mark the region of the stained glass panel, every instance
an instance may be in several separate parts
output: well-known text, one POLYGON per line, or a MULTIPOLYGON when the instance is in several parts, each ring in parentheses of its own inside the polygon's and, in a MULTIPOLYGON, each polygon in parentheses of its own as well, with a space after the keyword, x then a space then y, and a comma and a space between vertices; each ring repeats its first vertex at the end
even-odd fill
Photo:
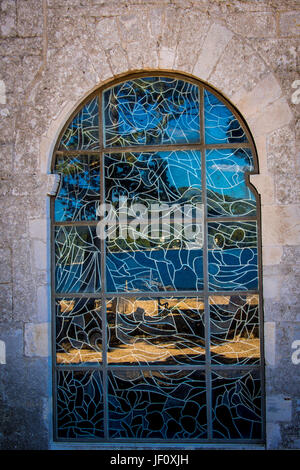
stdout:
POLYGON ((262 435, 261 400, 261 384, 258 370, 249 371, 248 370, 219 370, 212 373, 212 401, 213 423, 213 437, 219 439, 260 439, 262 435))
POLYGON ((253 158, 250 149, 214 149, 206 152, 207 201, 207 206, 208 216, 256 216, 256 198, 246 183, 245 173, 253 171, 253 158))
POLYGON ((115 438, 174 439, 192 439, 205 438, 207 434, 205 376, 203 371, 190 371, 167 370, 156 371, 136 370, 119 371, 109 371, 109 419, 110 437, 115 438))
POLYGON ((99 149, 99 120, 98 97, 96 97, 90 101, 78 112, 65 131, 59 145, 59 150, 94 150, 99 149))
POLYGON ((106 91, 104 95, 105 144, 107 147, 116 146, 153 145, 200 142, 199 105, 199 92, 198 87, 185 81, 164 77, 146 77, 125 82, 106 91))
POLYGON ((210 296, 210 340, 212 363, 225 364, 259 364, 260 358, 259 315, 259 302, 258 295, 254 294, 249 294, 245 295, 210 296))
POLYGON ((235 117, 229 107, 227 106, 213 94, 206 89, 204 92, 204 104, 205 126, 205 140, 206 144, 233 143, 247 142, 247 138, 239 120, 235 117))
POLYGON ((73 156, 58 156, 56 161, 55 172, 61 175, 62 180, 60 186, 59 192, 56 197, 55 202, 55 221, 97 220, 96 212, 100 201, 100 161, 98 156, 84 155, 73 156))
POLYGON ((203 364, 205 359, 204 301, 199 298, 177 298, 173 297, 152 299, 147 297, 137 298, 126 298, 122 297, 109 300, 107 306, 107 322, 109 326, 108 357, 108 363, 125 365, 136 364, 203 364))
POLYGON ((55 278, 56 292, 99 292, 101 287, 101 281, 100 268, 101 264, 100 241, 96 233, 96 227, 90 226, 59 226, 55 228, 55 249, 56 263, 55 278))
POLYGON ((75 371, 65 371, 61 370, 57 372, 57 412, 58 438, 85 438, 92 439, 104 437, 103 387, 102 374, 100 371, 75 371))
POLYGON ((142 75, 102 90, 82 106, 66 127, 57 149, 54 172, 61 175, 60 186, 52 205, 55 260, 54 288, 55 320, 54 370, 56 379, 56 439, 106 441, 179 441, 262 440, 262 409, 260 331, 257 228, 258 200, 247 176, 256 170, 254 144, 247 140, 250 134, 234 108, 203 83, 190 82, 171 75, 155 77, 142 75))
POLYGON ((56 353, 57 363, 64 364, 96 363, 102 361, 102 333, 101 302, 99 299, 89 298, 70 298, 56 299, 56 353))
POLYGON ((213 223, 208 223, 208 253, 209 275, 209 289, 219 291, 253 290, 258 288, 257 246, 257 229, 256 222, 227 222, 213 223))

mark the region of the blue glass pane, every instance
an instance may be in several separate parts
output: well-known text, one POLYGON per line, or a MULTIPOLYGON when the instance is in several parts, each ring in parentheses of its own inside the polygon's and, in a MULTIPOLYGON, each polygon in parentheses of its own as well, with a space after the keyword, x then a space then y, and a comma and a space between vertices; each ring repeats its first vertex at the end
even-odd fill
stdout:
POLYGON ((253 171, 254 167, 252 154, 250 149, 215 149, 206 152, 206 168, 207 190, 207 208, 208 216, 222 216, 226 215, 231 216, 256 216, 256 200, 254 195, 246 184, 245 177, 245 173, 253 171))
POLYGON ((162 298, 136 297, 132 298, 118 297, 107 301, 107 320, 109 328, 107 361, 111 365, 115 364, 126 365, 146 365, 157 364, 161 365, 182 364, 203 364, 205 360, 205 338, 204 315, 204 303, 203 298, 173 297, 162 298))
POLYGON ((207 437, 206 398, 206 388, 205 375, 203 371, 190 371, 167 370, 147 371, 138 370, 124 371, 109 371, 108 403, 109 407, 109 429, 111 438, 171 439, 198 439, 207 437))
POLYGON ((98 371, 67 371, 61 370, 57 372, 57 425, 58 429, 57 433, 59 438, 68 438, 72 439, 79 438, 95 439, 104 437, 104 418, 103 395, 103 385, 102 372, 98 371))
POLYGON ((78 113, 71 122, 64 133, 59 145, 59 150, 94 150, 99 149, 99 130, 98 97, 96 97, 86 104, 78 113))
POLYGON ((205 144, 228 143, 232 143, 247 142, 247 139, 243 129, 240 123, 232 113, 229 108, 225 105, 213 94, 206 90, 204 90, 204 105, 205 127, 205 144))
POLYGON ((213 429, 213 438, 220 439, 261 439, 262 435, 262 425, 261 408, 262 396, 261 383, 259 375, 259 371, 255 370, 245 371, 247 370, 218 370, 212 374, 212 407, 213 429))
POLYGON ((214 291, 219 291, 252 290, 258 288, 257 248, 257 229, 256 222, 239 222, 233 223, 225 222, 218 223, 208 223, 208 253, 209 275, 209 290, 214 291))
POLYGON ((211 296, 209 300, 210 306, 210 343, 212 363, 221 364, 259 364, 260 360, 259 314, 259 298, 257 294, 235 295, 230 294, 226 296, 222 295, 211 296))
POLYGON ((55 221, 93 220, 97 219, 96 213, 100 198, 100 166, 99 157, 86 155, 84 156, 58 156, 56 161, 55 172, 61 174, 61 180, 60 189, 55 200, 55 221))
POLYGON ((201 179, 201 155, 199 151, 191 150, 193 151, 176 151, 170 152, 162 151, 158 152, 124 153, 105 155, 105 189, 107 202, 117 202, 120 196, 125 197, 132 202, 136 201, 140 202, 149 203, 161 202, 173 204, 191 201, 198 202, 202 202, 201 179))
POLYGON ((120 221, 120 208, 127 210, 128 224, 120 225, 124 228, 112 233, 107 242, 107 289, 112 292, 118 291, 137 290, 153 291, 203 289, 202 247, 203 241, 202 224, 201 157, 198 151, 174 152, 141 153, 141 154, 130 153, 107 155, 105 159, 105 185, 108 203, 112 203, 112 211, 115 215, 115 220, 120 221), (130 211, 134 204, 139 204, 140 224, 133 226, 136 212, 130 211), (196 216, 199 223, 195 224, 196 216))
POLYGON ((161 244, 160 248, 155 247, 151 250, 145 250, 144 246, 135 243, 135 249, 139 251, 130 250, 130 246, 120 249, 116 243, 108 247, 107 260, 107 289, 109 292, 142 291, 193 290, 203 290, 203 255, 202 250, 190 250, 178 247, 171 249, 166 245, 161 244))
POLYGON ((55 276, 56 292, 99 292, 101 283, 100 272, 100 240, 97 236, 96 231, 96 227, 72 226, 61 226, 55 228, 55 249, 56 265, 55 276))
POLYGON ((101 309, 101 300, 92 298, 79 298, 65 297, 56 299, 56 358, 58 364, 65 364, 98 363, 102 361, 102 332, 101 309))
POLYGON ((114 146, 151 145, 200 142, 199 103, 199 91, 197 86, 184 81, 163 77, 149 77, 127 81, 108 90, 104 93, 104 123, 105 145, 109 147, 114 146))

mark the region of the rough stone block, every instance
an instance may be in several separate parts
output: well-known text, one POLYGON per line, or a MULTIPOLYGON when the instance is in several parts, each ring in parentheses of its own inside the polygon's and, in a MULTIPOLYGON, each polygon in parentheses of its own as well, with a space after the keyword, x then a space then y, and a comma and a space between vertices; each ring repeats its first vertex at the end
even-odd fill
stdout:
POLYGON ((50 320, 50 295, 51 291, 50 286, 46 285, 42 285, 37 288, 37 313, 38 319, 42 322, 46 322, 50 320))
POLYGON ((250 181, 254 186, 260 195, 261 197, 261 204, 264 205, 269 205, 274 203, 274 180, 272 176, 261 173, 262 174, 254 175, 250 175, 250 181))
POLYGON ((252 115, 259 113, 268 105, 282 96, 282 91, 278 82, 273 74, 269 74, 263 78, 255 87, 238 101, 237 106, 240 112, 245 114, 246 119, 252 115))
POLYGON ((283 247, 279 246, 267 246, 263 247, 263 252, 262 257, 263 265, 277 265, 281 263, 283 252, 283 247))
POLYGON ((17 26, 18 36, 27 37, 41 36, 43 33, 43 18, 44 20, 43 3, 39 0, 18 0, 17 5, 17 26))
POLYGON ((236 33, 240 35, 244 36, 248 38, 271 37, 276 34, 276 26, 275 15, 270 12, 264 12, 262 11, 258 13, 254 12, 242 11, 244 12, 235 13, 228 15, 227 22, 230 28, 236 33))
POLYGON ((17 17, 16 8, 16 0, 5 0, 1 2, 0 17, 0 28, 2 37, 12 37, 16 35, 16 15, 17 17))
POLYGON ((193 73, 200 78, 204 80, 208 78, 213 69, 224 50, 234 34, 223 26, 215 22, 210 28, 206 37, 203 44, 202 48, 197 60, 193 73))
POLYGON ((25 323, 24 338, 25 352, 25 356, 32 357, 47 357, 49 354, 49 344, 48 339, 49 323, 25 323))
POLYGON ((269 206, 262 206, 262 242, 263 246, 286 245, 300 245, 300 225, 299 221, 300 213, 300 208, 298 205, 282 206, 271 205, 269 206))
POLYGON ((274 366, 276 363, 276 323, 274 322, 265 322, 264 327, 264 338, 265 352, 264 350, 266 364, 270 366, 274 366))
POLYGON ((265 63, 253 50, 248 44, 236 37, 233 37, 227 45, 225 50, 217 64, 214 70, 208 78, 209 82, 232 99, 239 92, 240 88, 249 91, 253 89, 258 82, 267 74, 267 69, 265 63))
POLYGON ((10 284, 0 284, 0 323, 10 322, 12 319, 12 285, 10 284))
POLYGON ((12 278, 12 267, 11 250, 8 248, 4 248, 0 249, 0 267, 1 265, 0 274, 0 283, 7 283, 11 282, 12 278))
POLYGON ((254 138, 261 135, 270 133, 275 130, 285 126, 290 123, 293 117, 292 113, 289 106, 287 102, 284 98, 281 98, 272 103, 265 108, 262 112, 257 115, 253 116, 249 118, 248 123, 254 135, 254 138))
POLYGON ((291 421, 292 417, 292 400, 288 399, 285 395, 277 394, 279 395, 271 395, 267 396, 266 403, 266 409, 267 419, 270 423, 274 423, 291 421))
POLYGON ((297 11, 282 12, 280 15, 279 23, 279 27, 280 35, 283 36, 299 36, 300 34, 300 14, 299 10, 297 11))
POLYGON ((36 269, 41 270, 47 270, 48 263, 47 262, 47 244, 39 240, 33 240, 32 244, 33 246, 33 253, 34 265, 36 269))
POLYGON ((45 219, 31 219, 33 220, 29 220, 29 233, 31 238, 39 239, 44 241, 47 239, 48 231, 47 220, 45 219))
POLYGON ((280 425, 277 423, 267 423, 266 427, 267 441, 267 449, 270 450, 274 449, 278 449, 280 445, 282 440, 281 437, 280 425))

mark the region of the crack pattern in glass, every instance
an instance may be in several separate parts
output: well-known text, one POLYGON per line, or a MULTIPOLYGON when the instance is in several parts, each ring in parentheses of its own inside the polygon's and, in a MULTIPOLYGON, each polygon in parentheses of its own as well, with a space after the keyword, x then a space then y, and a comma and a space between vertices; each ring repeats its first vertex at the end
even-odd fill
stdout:
POLYGON ((262 431, 261 404, 261 385, 259 371, 255 370, 250 371, 242 370, 219 370, 212 373, 212 401, 213 423, 213 437, 220 439, 260 439, 262 431))
POLYGON ((90 226, 58 226, 55 230, 55 245, 56 267, 55 273, 56 291, 60 293, 67 292, 99 292, 101 288, 101 264, 100 241, 96 233, 96 227, 90 226))
POLYGON ((99 118, 98 97, 95 97, 82 108, 67 127, 60 141, 59 150, 94 150, 99 149, 99 118))
POLYGON ((168 364, 203 364, 205 360, 205 338, 204 315, 204 303, 202 298, 178 298, 173 297, 152 299, 147 297, 137 298, 130 298, 118 297, 107 301, 107 321, 109 328, 108 355, 108 363, 113 364, 131 365, 168 364))
POLYGON ((55 200, 55 221, 61 221, 94 220, 97 218, 97 209, 99 205, 100 195, 100 165, 98 156, 85 155, 69 156, 71 157, 62 156, 58 156, 55 168, 55 172, 61 175, 61 182, 59 190, 55 200))
POLYGON ((204 94, 204 104, 205 126, 205 140, 206 144, 234 143, 247 142, 247 138, 239 120, 235 117, 230 109, 216 96, 205 89, 204 94))
POLYGON ((105 146, 157 145, 183 143, 200 142, 199 103, 199 92, 198 87, 185 81, 163 77, 148 77, 127 81, 104 92, 105 146))
POLYGON ((57 347, 56 352, 57 364, 64 364, 72 363, 74 364, 102 362, 102 329, 101 306, 101 300, 94 298, 68 298, 56 299, 56 341, 57 347))
POLYGON ((214 217, 219 216, 256 216, 256 201, 255 196, 246 183, 246 172, 249 173, 254 169, 252 153, 249 149, 215 149, 206 152, 207 197, 207 206, 208 216, 214 217))
POLYGON ((163 439, 194 439, 206 437, 207 430, 205 382, 205 375, 203 371, 191 371, 165 370, 155 371, 134 370, 130 371, 110 371, 109 376, 109 397, 110 437, 115 438, 145 438, 158 440, 163 439))
POLYGON ((261 308, 260 213, 258 195, 249 181, 249 175, 258 172, 255 146, 246 124, 232 105, 206 84, 181 76, 162 72, 159 76, 142 73, 94 92, 68 122, 56 147, 53 171, 61 176, 58 194, 52 201, 53 241, 53 303, 55 315, 53 319, 55 397, 54 401, 55 439, 109 443, 127 442, 144 443, 231 442, 247 444, 264 442, 263 363, 261 308))
POLYGON ((214 223, 208 223, 208 253, 209 275, 209 289, 219 291, 253 290, 258 288, 257 246, 257 231, 256 222, 222 222, 214 223))
POLYGON ((257 294, 249 294, 245 295, 210 296, 210 342, 212 362, 219 364, 259 364, 260 360, 259 310, 259 299, 257 294))
POLYGON ((102 373, 98 371, 67 371, 61 370, 57 372, 57 408, 58 436, 61 438, 86 438, 90 439, 103 438, 104 434, 103 391, 103 386, 102 373))

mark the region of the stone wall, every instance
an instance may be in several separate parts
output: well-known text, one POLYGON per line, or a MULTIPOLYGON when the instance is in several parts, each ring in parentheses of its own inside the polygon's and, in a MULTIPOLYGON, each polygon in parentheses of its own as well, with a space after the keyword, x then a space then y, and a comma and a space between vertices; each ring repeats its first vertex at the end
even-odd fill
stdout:
POLYGON ((299 59, 300 9, 297 0, 41 0, 2 0, 0 4, 0 160, 1 164, 0 229, 0 295, 1 303, 0 326, 1 355, 0 360, 0 449, 45 449, 51 446, 51 382, 50 347, 49 197, 54 182, 50 170, 51 153, 57 137, 67 118, 85 96, 102 84, 117 76, 137 70, 165 70, 182 72, 203 80, 217 88, 239 109, 250 126, 258 151, 260 174, 252 177, 251 181, 261 194, 264 291, 267 412, 267 448, 300 448, 300 364, 292 364, 292 341, 300 340, 299 271, 300 240, 299 211, 300 206, 299 177, 299 118, 300 108, 294 83, 300 78, 297 69, 299 59))

